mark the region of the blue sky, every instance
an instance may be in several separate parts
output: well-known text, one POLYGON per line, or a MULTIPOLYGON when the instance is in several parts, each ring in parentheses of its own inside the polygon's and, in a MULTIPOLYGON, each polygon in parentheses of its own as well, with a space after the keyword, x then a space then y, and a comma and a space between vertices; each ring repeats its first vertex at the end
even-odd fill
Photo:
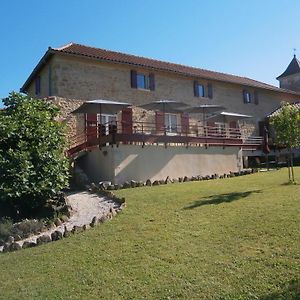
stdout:
POLYGON ((44 1, 32 0, 22 1, 12 0, 1 3, 0 24, 1 53, 0 58, 1 75, 0 98, 7 96, 9 92, 20 88, 38 61, 45 52, 48 46, 58 47, 71 41, 92 46, 194 66, 207 69, 244 76, 278 86, 275 77, 283 72, 292 58, 294 48, 298 49, 297 53, 300 58, 300 0, 212 0, 208 1, 196 0, 89 0, 58 0, 44 1))

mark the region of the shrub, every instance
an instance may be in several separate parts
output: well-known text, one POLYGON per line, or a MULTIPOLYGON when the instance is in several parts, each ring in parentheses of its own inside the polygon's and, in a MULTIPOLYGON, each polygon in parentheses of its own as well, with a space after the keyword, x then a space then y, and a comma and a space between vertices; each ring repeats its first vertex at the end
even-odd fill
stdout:
POLYGON ((13 92, 3 101, 6 108, 0 112, 0 217, 4 215, 8 215, 16 219, 20 219, 33 216, 44 207, 48 199, 55 196, 58 192, 67 186, 68 182, 68 161, 64 154, 65 141, 64 132, 64 125, 56 120, 58 113, 58 109, 51 103, 44 100, 33 99, 29 97, 13 92))

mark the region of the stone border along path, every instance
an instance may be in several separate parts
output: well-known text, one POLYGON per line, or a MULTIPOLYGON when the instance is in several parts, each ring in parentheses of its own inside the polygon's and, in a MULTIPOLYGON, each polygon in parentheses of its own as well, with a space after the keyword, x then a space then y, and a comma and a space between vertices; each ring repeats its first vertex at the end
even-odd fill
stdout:
POLYGON ((69 220, 56 227, 50 229, 34 236, 12 243, 8 249, 4 249, 5 246, 0 246, 0 252, 14 251, 22 248, 32 247, 44 243, 61 239, 63 236, 66 237, 71 233, 79 232, 95 226, 98 222, 103 223, 104 221, 112 218, 126 206, 125 202, 122 204, 114 200, 114 198, 102 197, 96 194, 83 191, 85 192, 78 192, 67 195, 66 200, 67 204, 72 207, 72 214, 69 220))

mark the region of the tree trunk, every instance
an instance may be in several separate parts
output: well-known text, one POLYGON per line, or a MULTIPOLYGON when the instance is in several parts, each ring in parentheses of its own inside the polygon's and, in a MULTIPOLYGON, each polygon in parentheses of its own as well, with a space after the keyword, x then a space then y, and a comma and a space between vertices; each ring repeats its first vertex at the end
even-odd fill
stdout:
POLYGON ((293 163, 293 154, 291 148, 290 151, 290 162, 291 168, 292 182, 295 182, 294 176, 293 163))
POLYGON ((288 173, 289 181, 291 181, 291 177, 290 166, 290 159, 288 155, 286 156, 287 162, 288 173))

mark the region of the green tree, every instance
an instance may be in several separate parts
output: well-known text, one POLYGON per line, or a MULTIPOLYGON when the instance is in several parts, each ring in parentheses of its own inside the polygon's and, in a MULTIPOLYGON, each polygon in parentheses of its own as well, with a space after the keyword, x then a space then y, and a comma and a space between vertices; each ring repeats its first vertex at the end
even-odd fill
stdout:
POLYGON ((281 107, 279 111, 273 115, 270 119, 270 123, 274 129, 275 133, 275 142, 278 146, 287 148, 289 152, 290 160, 289 158, 290 163, 288 166, 289 181, 295 182, 293 166, 293 149, 300 148, 300 111, 297 107, 285 102, 283 102, 281 107))
POLYGON ((64 126, 62 123, 55 120, 59 111, 53 104, 44 100, 34 99, 18 93, 13 92, 6 98, 2 100, 6 108, 0 111, 0 208, 2 215, 7 214, 14 218, 20 218, 30 216, 44 208, 49 198, 54 197, 60 191, 68 185, 68 161, 64 154, 65 141, 64 126))

